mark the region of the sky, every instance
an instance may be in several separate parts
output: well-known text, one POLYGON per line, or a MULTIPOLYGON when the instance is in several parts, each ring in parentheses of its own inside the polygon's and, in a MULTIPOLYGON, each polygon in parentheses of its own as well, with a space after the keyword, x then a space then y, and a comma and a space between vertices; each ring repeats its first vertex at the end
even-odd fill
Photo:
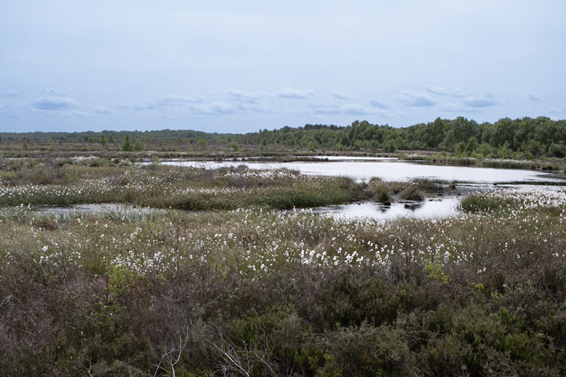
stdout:
POLYGON ((395 2, 388 0, 236 0, 0 0, 0 132, 188 129, 224 133, 241 133, 321 123, 345 126, 358 119, 400 128, 440 118, 468 117, 479 122, 509 118, 547 116, 553 119, 566 119, 566 21, 566 2, 562 0, 403 0, 395 2))

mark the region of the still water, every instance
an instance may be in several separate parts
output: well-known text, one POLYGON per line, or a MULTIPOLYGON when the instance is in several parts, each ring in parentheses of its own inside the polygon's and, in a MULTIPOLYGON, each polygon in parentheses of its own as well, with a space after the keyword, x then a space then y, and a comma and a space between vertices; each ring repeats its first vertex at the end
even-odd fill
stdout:
POLYGON ((385 181, 409 181, 415 179, 426 179, 450 182, 484 184, 507 183, 562 182, 566 183, 566 181, 554 177, 550 174, 526 170, 498 169, 473 167, 463 167, 436 165, 430 165, 386 159, 370 159, 363 161, 356 159, 347 160, 341 157, 341 160, 333 160, 326 162, 282 162, 272 163, 248 161, 243 162, 225 161, 217 162, 195 161, 183 161, 179 160, 161 162, 165 165, 184 166, 212 169, 223 167, 235 167, 241 165, 246 165, 252 169, 285 169, 297 170, 306 175, 345 176, 352 178, 358 181, 366 181, 374 177, 378 177, 385 181))
POLYGON ((393 203, 389 206, 385 206, 371 202, 365 202, 316 208, 311 211, 314 213, 318 213, 325 216, 330 216, 336 219, 348 220, 357 219, 368 219, 377 220, 381 222, 390 221, 402 218, 407 218, 430 219, 454 216, 460 213, 459 208, 460 199, 456 198, 445 198, 443 199, 437 199, 427 200, 415 206, 410 206, 406 207, 404 203, 393 203))

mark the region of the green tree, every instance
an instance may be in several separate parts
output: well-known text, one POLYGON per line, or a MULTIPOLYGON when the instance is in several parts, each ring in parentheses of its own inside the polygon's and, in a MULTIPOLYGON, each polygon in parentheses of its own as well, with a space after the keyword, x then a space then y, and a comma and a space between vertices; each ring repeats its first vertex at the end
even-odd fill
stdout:
POLYGON ((134 151, 142 151, 143 149, 142 143, 141 143, 139 139, 137 139, 133 148, 134 151))
POLYGON ((105 137, 104 134, 101 134, 101 136, 99 140, 99 142, 102 146, 106 148, 107 146, 108 148, 108 142, 105 137))
POLYGON ((126 152, 134 151, 133 150, 133 146, 131 143, 130 139, 130 135, 128 134, 125 139, 124 143, 122 145, 122 150, 126 152))
POLYGON ((472 154, 473 152, 477 150, 478 146, 478 142, 476 137, 470 137, 466 146, 466 151, 468 154, 472 154))

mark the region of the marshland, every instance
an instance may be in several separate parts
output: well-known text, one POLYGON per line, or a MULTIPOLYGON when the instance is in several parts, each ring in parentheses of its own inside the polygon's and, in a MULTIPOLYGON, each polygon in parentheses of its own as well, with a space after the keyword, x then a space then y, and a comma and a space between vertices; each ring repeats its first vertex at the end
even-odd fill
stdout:
POLYGON ((0 377, 566 377, 566 48, 566 1, 272 1, 100 0, 0 1, 0 377))
POLYGON ((560 376, 566 374, 566 194, 561 186, 487 186, 425 180, 388 181, 383 179, 357 180, 343 176, 306 175, 290 169, 261 170, 242 165, 204 168, 166 165, 156 158, 143 164, 124 158, 87 157, 0 158, 0 370, 11 371, 8 375, 253 376, 472 376, 505 375, 560 376), (337 217, 321 215, 315 208, 358 203, 373 205, 385 211, 393 205, 414 205, 452 198, 459 203, 453 214, 421 219, 409 215, 385 221, 370 217, 337 217), (97 204, 109 206, 99 211, 69 210, 62 215, 48 209, 97 204))

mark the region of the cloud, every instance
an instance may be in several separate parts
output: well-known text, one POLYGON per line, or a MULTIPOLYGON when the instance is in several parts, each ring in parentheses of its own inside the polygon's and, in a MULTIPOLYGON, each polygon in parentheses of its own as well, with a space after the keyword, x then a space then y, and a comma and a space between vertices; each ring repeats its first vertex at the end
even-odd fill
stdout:
POLYGON ((212 117, 236 114, 267 113, 275 113, 278 111, 270 106, 266 106, 244 100, 239 100, 238 91, 233 91, 236 95, 235 102, 225 101, 203 102, 200 97, 189 97, 168 95, 162 97, 158 100, 129 104, 120 104, 120 107, 137 111, 141 117, 153 118, 176 119, 180 119, 206 117, 212 117))
POLYGON ((453 97, 460 98, 466 97, 466 96, 470 94, 468 94, 459 89, 456 89, 452 94, 453 97))
POLYGON ((42 92, 46 95, 49 96, 57 96, 66 97, 66 95, 57 91, 56 89, 52 88, 44 88, 42 92))
POLYGON ((540 96, 539 96, 535 93, 531 92, 529 93, 528 94, 528 98, 533 101, 539 101, 541 100, 540 96))
POLYGON ((239 90, 230 89, 227 93, 233 98, 239 101, 246 102, 254 103, 256 102, 263 97, 267 95, 267 93, 261 91, 251 92, 246 92, 239 90))
POLYGON ((341 92, 337 90, 333 90, 332 93, 333 96, 338 99, 343 100, 352 100, 355 98, 345 93, 341 92))
POLYGON ((369 101, 370 105, 376 108, 381 109, 386 109, 389 107, 387 106, 381 102, 375 99, 370 99, 369 101))
POLYGON ((428 86, 425 87, 427 91, 433 94, 445 96, 448 96, 449 94, 448 90, 444 88, 440 87, 432 86, 434 87, 428 86))
POLYGON ((308 112, 313 114, 322 115, 365 115, 374 114, 378 113, 378 111, 366 108, 362 105, 353 103, 349 104, 336 105, 322 102, 318 102, 316 103, 312 103, 309 105, 308 112))
POLYGON ((195 115, 205 115, 214 116, 235 114, 239 111, 238 107, 232 104, 224 102, 211 102, 213 103, 201 104, 192 108, 190 112, 195 115))
POLYGON ((281 89, 277 92, 277 97, 283 98, 298 99, 302 99, 307 98, 314 95, 315 93, 314 91, 310 90, 293 89, 293 88, 286 87, 281 89))
POLYGON ((61 110, 65 110, 72 109, 76 108, 80 106, 75 100, 69 97, 63 96, 45 96, 40 98, 32 104, 33 108, 40 110, 54 111, 61 110))
POLYGON ((438 103, 433 98, 424 93, 420 93, 411 91, 403 91, 398 97, 399 100, 412 107, 433 107, 438 103))
POLYGON ((495 106, 502 105, 503 101, 494 97, 489 93, 487 93, 483 96, 470 96, 463 100, 463 103, 467 106, 473 108, 482 108, 495 106))
POLYGON ((125 103, 120 103, 119 106, 123 108, 126 108, 134 110, 154 110, 171 107, 181 107, 186 106, 189 104, 199 103, 203 101, 202 97, 198 96, 189 96, 170 94, 165 94, 156 99, 143 102, 125 103))
POLYGON ((461 114, 468 113, 478 113, 482 111, 478 108, 471 108, 468 106, 461 104, 450 103, 446 103, 439 106, 438 109, 439 111, 453 113, 461 114))
POLYGON ((1 97, 14 98, 23 96, 25 93, 25 91, 21 90, 8 90, 10 91, 6 91, 0 94, 1 97))
POLYGON ((441 96, 448 96, 452 97, 461 98, 467 96, 468 94, 459 89, 452 91, 442 87, 432 86, 426 86, 425 89, 430 93, 441 96))
POLYGON ((96 106, 92 107, 93 111, 97 114, 109 114, 113 113, 113 110, 106 106, 96 106))
POLYGON ((255 104, 241 103, 230 103, 222 101, 216 101, 216 102, 197 104, 185 109, 184 116, 220 116, 236 114, 249 114, 254 113, 258 114, 277 113, 278 111, 272 107, 255 104))

